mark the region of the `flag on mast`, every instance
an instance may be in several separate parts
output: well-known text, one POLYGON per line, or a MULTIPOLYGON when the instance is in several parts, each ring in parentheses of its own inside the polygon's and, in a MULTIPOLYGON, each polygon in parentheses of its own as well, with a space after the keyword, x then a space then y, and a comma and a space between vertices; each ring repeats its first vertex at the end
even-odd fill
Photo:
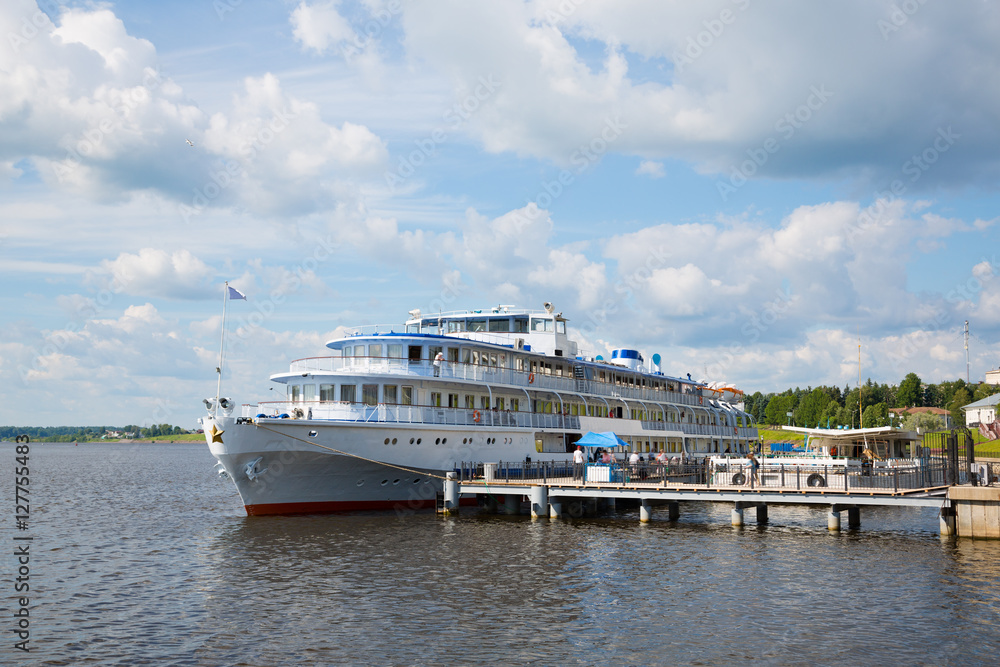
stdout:
POLYGON ((236 289, 232 287, 227 285, 228 289, 228 295, 230 300, 237 299, 246 300, 246 296, 242 293, 236 289))

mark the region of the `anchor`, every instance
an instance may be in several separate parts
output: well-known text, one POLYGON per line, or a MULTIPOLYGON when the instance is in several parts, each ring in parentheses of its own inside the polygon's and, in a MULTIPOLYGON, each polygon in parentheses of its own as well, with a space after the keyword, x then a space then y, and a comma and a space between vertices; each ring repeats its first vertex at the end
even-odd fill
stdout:
POLYGON ((256 466, 261 462, 263 457, 261 456, 248 463, 245 467, 245 472, 249 480, 253 482, 259 477, 266 473, 269 470, 266 468, 260 471, 256 471, 256 466))

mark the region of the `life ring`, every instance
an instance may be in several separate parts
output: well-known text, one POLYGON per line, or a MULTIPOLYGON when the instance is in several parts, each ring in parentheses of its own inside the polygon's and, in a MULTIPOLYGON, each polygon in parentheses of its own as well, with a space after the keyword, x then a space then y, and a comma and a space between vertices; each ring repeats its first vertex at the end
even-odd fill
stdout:
POLYGON ((742 485, 746 483, 746 477, 744 473, 740 472, 733 475, 732 480, 732 485, 742 485))
POLYGON ((818 473, 812 473, 807 479, 807 485, 810 487, 826 487, 826 481, 822 475, 818 473))
POLYGON ((474 409, 473 414, 473 421, 477 423, 481 422, 481 415, 479 411, 474 409))
POLYGON ((530 384, 534 382, 535 378, 535 374, 532 372, 533 373, 529 373, 528 379, 529 383, 530 384))

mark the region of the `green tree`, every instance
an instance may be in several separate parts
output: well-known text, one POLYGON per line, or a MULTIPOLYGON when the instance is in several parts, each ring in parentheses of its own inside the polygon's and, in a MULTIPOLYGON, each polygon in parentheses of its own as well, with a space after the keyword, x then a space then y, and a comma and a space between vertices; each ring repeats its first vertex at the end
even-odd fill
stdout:
POLYGON ((944 429, 944 422, 939 416, 929 413, 916 413, 907 415, 901 427, 905 430, 916 431, 922 433, 938 431, 944 429))
POLYGON ((830 396, 820 388, 816 388, 803 396, 795 410, 795 423, 799 425, 809 426, 818 424, 825 410, 827 404, 831 402, 830 396))
POLYGON ((765 413, 765 419, 768 424, 783 424, 787 423, 786 413, 794 410, 796 399, 794 395, 788 393, 776 396, 773 396, 768 403, 765 413))
POLYGON ((922 397, 921 380, 916 374, 911 372, 906 375, 904 379, 900 384, 896 396, 896 403, 895 407, 910 407, 921 406, 922 402, 922 397))
POLYGON ((972 400, 977 401, 988 397, 1000 392, 1000 385, 993 385, 984 383, 979 383, 972 395, 972 400))
POLYGON ((863 414, 864 418, 864 428, 871 428, 885 426, 889 425, 888 407, 883 401, 874 405, 870 405, 865 409, 863 414))
POLYGON ((947 407, 951 414, 953 422, 956 426, 965 426, 965 416, 961 408, 966 405, 972 402, 971 396, 964 385, 959 388, 953 393, 952 398, 947 407))

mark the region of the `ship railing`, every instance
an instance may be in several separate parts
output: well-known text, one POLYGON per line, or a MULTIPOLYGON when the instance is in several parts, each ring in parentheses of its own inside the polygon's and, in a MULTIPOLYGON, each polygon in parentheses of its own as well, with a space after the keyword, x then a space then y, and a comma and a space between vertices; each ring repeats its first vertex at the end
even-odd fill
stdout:
POLYGON ((243 406, 243 416, 247 418, 280 419, 323 421, 385 423, 411 423, 481 427, 538 428, 580 430, 579 417, 568 415, 485 409, 457 408, 430 406, 355 403, 336 401, 276 401, 243 406))
MULTIPOLYGON (((691 484, 710 488, 773 489, 807 491, 811 489, 855 492, 872 490, 896 492, 946 486, 946 462, 938 461, 918 465, 911 459, 911 466, 874 469, 858 466, 796 466, 790 465, 762 466, 755 473, 748 464, 735 462, 723 464, 708 459, 681 461, 676 455, 666 461, 644 460, 634 463, 623 460, 619 452, 612 463, 587 462, 583 484, 624 484, 637 487, 676 484, 691 484)), ((560 477, 571 477, 574 471, 571 461, 508 461, 488 463, 462 463, 455 468, 466 479, 483 478, 488 482, 552 481, 560 477)))
POLYGON ((295 360, 290 365, 289 373, 354 373, 364 375, 386 375, 452 379, 476 383, 504 385, 535 390, 550 390, 570 395, 591 394, 619 401, 634 401, 627 404, 631 409, 640 407, 635 401, 648 402, 653 410, 663 403, 681 407, 691 406, 708 413, 713 410, 709 398, 694 394, 615 384, 539 372, 535 373, 493 365, 446 361, 435 367, 432 361, 390 357, 343 357, 327 356, 295 360))

